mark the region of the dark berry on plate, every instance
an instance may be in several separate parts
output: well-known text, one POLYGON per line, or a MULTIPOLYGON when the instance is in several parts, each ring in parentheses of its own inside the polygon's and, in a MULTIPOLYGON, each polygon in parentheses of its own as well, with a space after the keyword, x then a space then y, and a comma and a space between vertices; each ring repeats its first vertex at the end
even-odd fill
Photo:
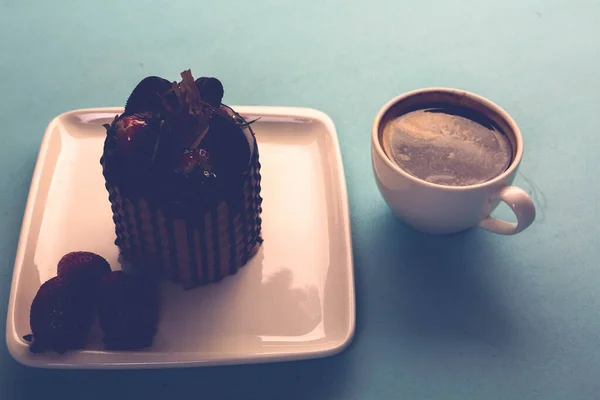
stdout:
POLYGON ((32 331, 32 335, 27 335, 23 338, 30 342, 30 352, 37 353, 52 350, 62 354, 66 351, 83 348, 95 316, 95 304, 93 296, 73 280, 57 276, 45 282, 39 289, 32 303, 30 311, 30 326, 32 331))
POLYGON ((219 107, 221 103, 224 93, 224 89, 222 84, 217 78, 211 77, 200 77, 195 82, 196 86, 203 100, 215 107, 219 107))
POLYGON ((101 327, 105 335, 104 340, 107 348, 118 350, 133 350, 148 347, 152 344, 157 328, 159 308, 157 288, 152 281, 119 271, 114 271, 104 277, 101 284, 99 308, 99 318, 101 327))
POLYGON ((86 285, 88 288, 93 287, 98 287, 103 276, 111 272, 111 268, 108 262, 102 257, 94 253, 85 251, 76 251, 65 254, 58 263, 57 270, 58 276, 69 279, 75 280, 77 284, 86 285))

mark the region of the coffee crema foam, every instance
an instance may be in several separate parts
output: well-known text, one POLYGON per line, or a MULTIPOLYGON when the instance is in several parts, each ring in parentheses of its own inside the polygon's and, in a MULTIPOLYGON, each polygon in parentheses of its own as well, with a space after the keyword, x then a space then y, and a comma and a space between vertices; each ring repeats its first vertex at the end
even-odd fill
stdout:
MULTIPOLYGON (((512 149, 509 139, 492 124, 486 126, 462 115, 454 109, 434 108, 426 108, 409 112, 394 119, 384 126, 382 140, 384 149, 390 159, 401 168, 413 176, 432 183, 449 186, 466 186, 486 182, 503 173, 512 161, 512 149)), ((471 110, 464 115, 475 112, 471 110)))

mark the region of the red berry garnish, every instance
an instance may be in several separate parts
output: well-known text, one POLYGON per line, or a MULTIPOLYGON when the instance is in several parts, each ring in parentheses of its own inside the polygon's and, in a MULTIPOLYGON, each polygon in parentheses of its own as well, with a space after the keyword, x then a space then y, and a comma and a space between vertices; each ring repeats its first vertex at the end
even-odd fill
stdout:
POLYGON ((87 285, 88 289, 96 288, 99 284, 103 276, 111 272, 111 268, 108 262, 102 257, 92 252, 81 251, 71 252, 63 256, 59 262, 57 268, 57 275, 66 279, 72 280, 81 285, 87 285))
POLYGON ((150 117, 150 113, 143 113, 139 114, 136 114, 123 117, 116 123, 117 136, 119 140, 119 147, 121 151, 126 152, 130 151, 142 140, 143 132, 148 126, 147 118, 150 117))

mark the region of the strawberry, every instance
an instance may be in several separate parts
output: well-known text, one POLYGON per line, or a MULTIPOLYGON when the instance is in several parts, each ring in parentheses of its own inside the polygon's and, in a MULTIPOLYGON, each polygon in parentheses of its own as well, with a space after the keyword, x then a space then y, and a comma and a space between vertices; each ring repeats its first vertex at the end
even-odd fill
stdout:
POLYGON ((116 131, 119 142, 119 149, 125 153, 131 152, 134 148, 139 147, 144 138, 144 132, 149 126, 148 120, 152 115, 149 113, 139 113, 141 114, 136 114, 125 116, 119 119, 116 124, 116 131))
POLYGON ((30 344, 30 351, 35 353, 53 350, 61 354, 69 350, 79 349, 84 347, 90 329, 95 315, 95 303, 93 295, 82 286, 78 286, 76 281, 57 276, 45 282, 39 289, 33 301, 30 311, 30 326, 33 333, 24 337, 30 344))
POLYGON ((144 348, 150 346, 157 331, 158 313, 159 306, 157 289, 154 284, 141 278, 119 271, 114 271, 104 277, 101 284, 99 308, 99 318, 101 327, 105 335, 104 342, 109 349, 131 350, 144 348))
POLYGON ((108 262, 102 257, 92 252, 80 251, 66 253, 58 263, 57 270, 58 276, 76 281, 77 284, 84 286, 88 290, 98 287, 102 276, 111 272, 111 268, 108 262))

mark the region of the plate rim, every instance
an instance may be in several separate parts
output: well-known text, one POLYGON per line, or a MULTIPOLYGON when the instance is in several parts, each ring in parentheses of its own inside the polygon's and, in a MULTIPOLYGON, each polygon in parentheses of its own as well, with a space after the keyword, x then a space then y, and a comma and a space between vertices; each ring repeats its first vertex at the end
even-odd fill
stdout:
POLYGON ((61 120, 70 116, 83 113, 123 113, 123 107, 110 107, 80 108, 64 112, 52 118, 46 127, 38 152, 22 220, 14 264, 7 311, 5 336, 8 350, 13 359, 23 365, 36 368, 67 369, 136 369, 175 368, 250 364, 274 362, 284 362, 297 360, 321 358, 335 355, 345 350, 351 343, 354 337, 356 326, 356 312, 354 263, 348 193, 344 166, 336 127, 331 117, 324 112, 313 108, 280 106, 231 105, 238 113, 264 116, 298 118, 309 118, 317 120, 324 124, 332 142, 337 170, 336 177, 339 189, 339 205, 343 218, 343 239, 347 262, 348 284, 348 294, 347 305, 349 312, 349 320, 343 338, 324 348, 293 352, 255 354, 245 357, 237 356, 204 360, 188 361, 158 361, 122 363, 105 362, 77 363, 57 363, 24 357, 24 350, 28 350, 17 337, 14 321, 15 317, 16 293, 21 278, 28 236, 30 232, 34 208, 39 192, 41 177, 47 157, 52 134, 61 120))

